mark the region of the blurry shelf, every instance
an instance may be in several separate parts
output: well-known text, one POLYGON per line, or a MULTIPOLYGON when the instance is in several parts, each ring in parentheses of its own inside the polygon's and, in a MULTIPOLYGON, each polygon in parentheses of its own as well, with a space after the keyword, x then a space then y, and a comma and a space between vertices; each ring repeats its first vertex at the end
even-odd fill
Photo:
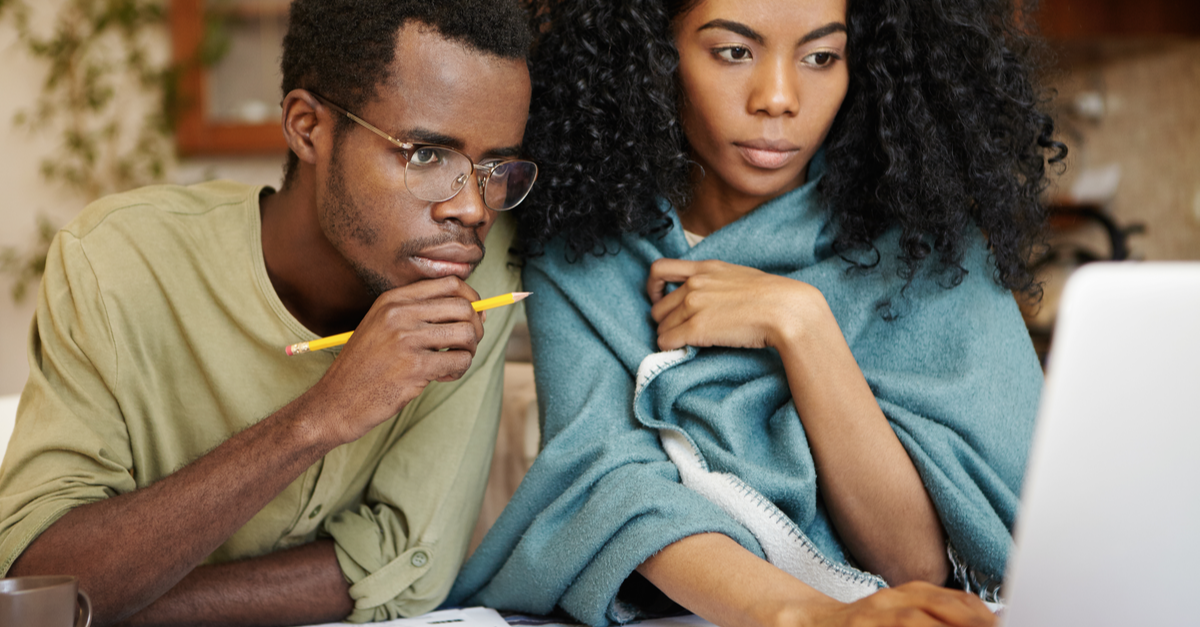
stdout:
POLYGON ((1043 286, 1043 298, 1037 304, 1018 298, 1026 325, 1038 356, 1044 364, 1053 342, 1053 330, 1063 290, 1069 276, 1081 265, 1098 261, 1126 261, 1130 259, 1129 237, 1146 232, 1141 223, 1118 224, 1103 207, 1093 204, 1059 201, 1049 204, 1049 248, 1038 258, 1033 260, 1033 269, 1043 286))
POLYGON ((1037 19, 1043 34, 1052 39, 1071 40, 1119 37, 1141 37, 1166 35, 1185 36, 1200 36, 1200 0, 1041 0, 1037 19))
POLYGON ((215 15, 226 16, 241 19, 257 19, 286 16, 289 10, 290 0, 259 0, 253 1, 246 0, 239 2, 221 2, 210 9, 215 15))
MULTIPOLYGON (((179 97, 182 104, 176 123, 176 140, 179 153, 186 156, 215 155, 285 154, 288 149, 281 130, 281 124, 271 108, 278 100, 278 81, 266 86, 270 95, 247 97, 245 110, 258 113, 247 117, 257 120, 253 122, 239 120, 227 113, 223 117, 213 110, 218 98, 211 80, 214 74, 222 73, 220 68, 206 68, 195 62, 204 42, 209 6, 205 0, 171 0, 170 15, 173 55, 176 63, 183 68, 179 85, 179 97)), ((282 0, 231 0, 220 4, 214 15, 236 21, 278 21, 286 19, 289 2, 282 0)), ((255 59, 235 58, 222 61, 229 64, 222 74, 235 77, 255 71, 255 59)), ((259 54, 257 61, 271 64, 266 70, 277 73, 278 52, 271 54, 259 54)), ((253 84, 262 83, 252 75, 247 82, 253 84)), ((235 43, 231 56, 238 51, 235 43)))

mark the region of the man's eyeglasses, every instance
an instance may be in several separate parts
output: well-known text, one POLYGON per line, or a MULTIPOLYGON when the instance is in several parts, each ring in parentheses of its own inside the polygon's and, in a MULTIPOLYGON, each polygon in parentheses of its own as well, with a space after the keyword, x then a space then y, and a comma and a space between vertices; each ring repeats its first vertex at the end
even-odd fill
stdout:
POLYGON ((525 160, 499 160, 478 165, 460 151, 443 146, 402 142, 324 97, 310 91, 322 103, 399 147, 406 161, 405 176, 406 187, 416 198, 429 202, 441 202, 449 200, 459 193, 473 173, 477 170, 476 180, 485 205, 497 212, 511 209, 523 201, 530 191, 537 177, 538 170, 535 163, 525 160))

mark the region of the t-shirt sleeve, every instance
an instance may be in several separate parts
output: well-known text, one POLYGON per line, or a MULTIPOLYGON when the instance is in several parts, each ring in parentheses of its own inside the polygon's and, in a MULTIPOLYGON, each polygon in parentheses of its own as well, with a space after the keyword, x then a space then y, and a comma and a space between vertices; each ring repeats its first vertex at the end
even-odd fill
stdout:
POLYGON ((25 548, 42 532, 72 508, 135 490, 127 429, 112 389, 117 389, 118 365, 102 292, 81 241, 65 230, 56 237, 50 248, 28 346, 30 375, 22 394, 13 434, 0 471, 0 574, 6 573, 25 548))
MULTIPOLYGON (((348 582, 356 607, 347 620, 353 622, 387 620, 424 613, 437 607, 444 599, 464 559, 486 486, 500 414, 506 343, 516 317, 515 306, 489 310, 484 336, 468 373, 456 383, 432 383, 414 403, 408 429, 384 455, 370 483, 363 506, 332 516, 322 528, 335 541, 338 561, 348 582)), ((516 273, 502 266, 487 289, 503 292, 518 289, 519 281, 516 273)))

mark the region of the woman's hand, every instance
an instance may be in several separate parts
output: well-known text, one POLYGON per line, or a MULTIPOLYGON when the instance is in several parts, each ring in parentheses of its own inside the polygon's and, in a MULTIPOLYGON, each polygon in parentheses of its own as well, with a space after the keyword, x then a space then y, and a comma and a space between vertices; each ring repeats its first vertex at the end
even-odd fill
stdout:
MULTIPOLYGON (((963 591, 944 588, 921 582, 914 582, 894 588, 887 588, 851 604, 822 606, 814 615, 778 621, 779 626, 810 625, 814 627, 871 627, 947 626, 954 627, 993 627, 998 620, 979 598, 963 591)), ((808 613, 813 608, 795 608, 797 612, 808 613)))
POLYGON ((810 284, 723 262, 661 259, 652 264, 646 288, 653 304, 651 315, 658 324, 658 347, 670 351, 687 345, 777 349, 782 360, 793 402, 802 421, 816 467, 819 485, 832 522, 849 551, 860 565, 894 585, 916 580, 942 583, 950 573, 945 534, 932 502, 913 463, 882 412, 821 292, 810 284), (666 283, 681 283, 677 289, 664 296, 666 283))
POLYGON ((718 346, 736 348, 780 348, 815 326, 835 323, 819 290, 808 284, 755 269, 714 260, 704 261, 688 261, 664 258, 652 263, 646 289, 653 304, 651 315, 658 324, 658 345, 661 350, 671 350, 687 346, 718 346), (667 283, 681 283, 680 287, 669 294, 664 294, 667 283))

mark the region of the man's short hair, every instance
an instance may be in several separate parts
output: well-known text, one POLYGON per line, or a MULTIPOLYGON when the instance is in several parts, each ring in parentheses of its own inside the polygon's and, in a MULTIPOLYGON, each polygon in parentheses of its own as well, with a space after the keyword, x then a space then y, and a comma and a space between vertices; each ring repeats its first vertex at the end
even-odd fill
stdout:
MULTIPOLYGON (((282 66, 282 92, 284 96, 295 88, 309 89, 353 111, 359 111, 376 96, 376 87, 386 81, 394 58, 399 30, 410 20, 433 27, 444 38, 460 42, 475 50, 509 59, 525 59, 533 38, 528 15, 516 0, 293 0, 290 10, 288 31, 283 43, 282 66)), ((299 163, 298 156, 289 151, 284 187, 290 182, 299 163)), ((352 122, 339 115, 334 134, 352 122)))

